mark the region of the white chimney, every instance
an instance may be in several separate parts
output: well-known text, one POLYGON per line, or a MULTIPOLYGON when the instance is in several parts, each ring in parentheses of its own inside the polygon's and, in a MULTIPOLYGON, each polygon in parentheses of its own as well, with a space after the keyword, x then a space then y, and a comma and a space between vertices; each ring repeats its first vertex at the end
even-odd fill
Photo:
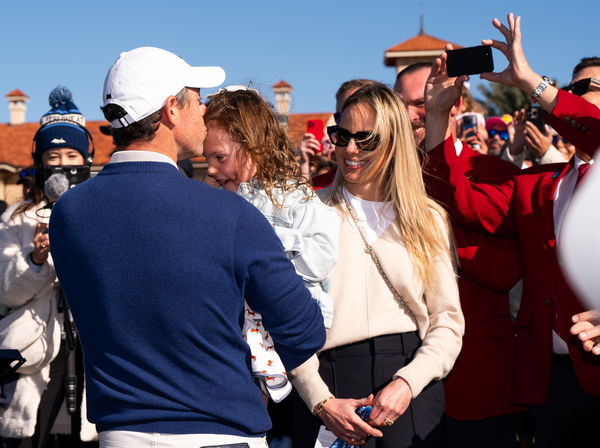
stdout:
POLYGON ((291 85, 284 81, 280 81, 273 85, 272 89, 275 95, 275 105, 277 113, 283 116, 287 116, 291 109, 291 93, 293 89, 291 85))
POLYGON ((27 109, 26 102, 28 101, 29 97, 24 93, 17 88, 6 95, 9 103, 9 123, 12 125, 17 125, 22 124, 26 122, 26 113, 27 109))

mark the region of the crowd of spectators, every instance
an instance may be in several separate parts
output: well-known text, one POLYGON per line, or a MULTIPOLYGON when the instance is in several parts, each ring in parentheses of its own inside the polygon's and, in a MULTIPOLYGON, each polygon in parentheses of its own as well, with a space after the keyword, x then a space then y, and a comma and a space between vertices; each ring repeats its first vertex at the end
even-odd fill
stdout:
POLYGON ((225 73, 218 67, 193 67, 165 50, 145 46, 122 54, 106 74, 102 105, 117 150, 97 177, 87 181, 93 150, 84 120, 64 87, 51 93, 52 110, 42 117, 34 142, 33 166, 21 172, 24 198, 3 212, 0 224, 0 304, 7 310, 0 322, 0 349, 19 349, 27 359, 22 368, 0 380, 0 447, 52 447, 50 430, 64 401, 73 417, 71 447, 99 438, 100 447, 177 446, 316 448, 333 446, 400 447, 591 447, 600 440, 594 427, 600 415, 600 314, 586 303, 590 291, 565 275, 562 264, 565 219, 600 145, 600 57, 589 56, 575 65, 570 83, 561 89, 529 66, 521 45, 520 18, 509 13, 506 24, 492 21, 504 40, 483 40, 507 57, 507 69, 480 77, 524 91, 531 105, 494 116, 469 90, 467 76, 449 77, 446 66, 450 44, 433 63, 419 62, 402 69, 388 85, 357 78, 343 83, 335 94, 335 113, 315 131, 306 133, 296 149, 268 102, 256 90, 232 85, 202 100, 200 90, 221 85, 225 73), (180 164, 203 153, 209 165, 204 183, 185 177, 180 164))

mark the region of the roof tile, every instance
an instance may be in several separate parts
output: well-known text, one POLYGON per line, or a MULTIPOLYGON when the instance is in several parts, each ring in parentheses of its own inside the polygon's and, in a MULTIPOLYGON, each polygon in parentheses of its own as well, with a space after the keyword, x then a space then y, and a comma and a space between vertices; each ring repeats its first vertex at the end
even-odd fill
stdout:
MULTIPOLYGON (((31 154, 33 138, 40 125, 34 121, 20 125, 0 124, 0 162, 18 168, 26 167, 32 164, 31 154)), ((93 165, 102 165, 107 164, 114 149, 112 137, 104 134, 100 131, 100 127, 109 124, 104 121, 88 121, 86 126, 92 135, 96 152, 93 165)), ((331 117, 333 113, 290 114, 288 123, 289 135, 295 145, 299 144, 306 130, 307 121, 311 119, 321 119, 326 123, 331 117)), ((192 159, 196 162, 205 161, 203 156, 192 159)))
POLYGON ((386 52, 407 51, 416 51, 439 50, 443 50, 446 43, 451 43, 456 48, 462 48, 462 46, 424 33, 422 33, 400 43, 387 49, 386 52))
POLYGON ((7 99, 8 97, 17 96, 23 96, 29 98, 25 93, 18 89, 14 89, 14 90, 10 92, 7 94, 6 95, 7 99))

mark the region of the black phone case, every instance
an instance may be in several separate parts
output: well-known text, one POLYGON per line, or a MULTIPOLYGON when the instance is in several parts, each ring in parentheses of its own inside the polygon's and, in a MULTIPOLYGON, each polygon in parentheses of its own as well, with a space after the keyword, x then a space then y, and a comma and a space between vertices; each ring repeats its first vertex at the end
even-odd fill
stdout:
POLYGON ((469 75, 489 72, 493 72, 494 68, 492 52, 492 47, 481 45, 479 46, 471 47, 447 51, 447 58, 446 62, 447 72, 449 77, 457 77, 463 75, 469 75))
POLYGON ((532 105, 527 109, 526 116, 527 121, 531 122, 537 127, 539 131, 545 134, 546 133, 544 116, 543 111, 539 105, 532 105))

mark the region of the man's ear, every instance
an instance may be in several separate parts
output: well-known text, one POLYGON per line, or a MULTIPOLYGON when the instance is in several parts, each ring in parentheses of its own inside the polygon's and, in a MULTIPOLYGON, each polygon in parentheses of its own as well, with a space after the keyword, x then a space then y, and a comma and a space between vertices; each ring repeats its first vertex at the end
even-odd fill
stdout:
POLYGON ((458 99, 453 106, 450 112, 450 117, 454 118, 459 112, 461 108, 463 100, 462 101, 462 96, 458 98, 458 99))
POLYGON ((167 99, 163 107, 163 111, 161 119, 167 127, 172 128, 177 122, 181 116, 182 108, 175 97, 171 95, 167 99))

